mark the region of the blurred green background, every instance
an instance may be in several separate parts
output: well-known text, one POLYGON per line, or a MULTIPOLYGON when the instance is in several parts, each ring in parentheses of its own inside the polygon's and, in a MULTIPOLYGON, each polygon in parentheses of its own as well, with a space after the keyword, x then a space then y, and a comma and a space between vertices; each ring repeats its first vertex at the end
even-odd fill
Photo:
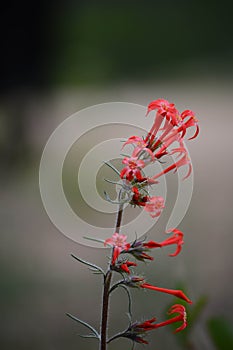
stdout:
MULTIPOLYGON (((232 61, 233 55, 231 9, 231 1, 170 0, 158 1, 41 1, 37 2, 21 1, 9 1, 1 6, 0 22, 2 37, 1 43, 0 118, 1 194, 0 297, 1 313, 0 342, 1 349, 37 350, 98 349, 95 340, 83 340, 76 335, 85 333, 85 329, 66 318, 65 312, 70 312, 98 327, 100 306, 101 288, 100 278, 92 275, 87 269, 71 259, 68 255, 73 252, 85 259, 104 266, 107 252, 78 245, 59 233, 49 220, 41 202, 38 184, 38 173, 41 154, 46 141, 57 125, 74 112, 94 104, 112 101, 123 101, 146 105, 153 99, 164 97, 176 103, 180 110, 188 108, 195 110, 200 120, 201 136, 189 146, 195 171, 195 184, 193 198, 189 210, 180 227, 185 233, 185 245, 182 254, 174 260, 168 258, 165 252, 157 252, 155 263, 141 268, 151 282, 172 288, 182 282, 195 303, 202 294, 207 296, 208 302, 191 332, 192 349, 209 350, 231 348, 226 336, 219 346, 211 339, 207 320, 217 316, 231 329, 233 320, 232 253, 232 210, 233 206, 232 191, 233 166, 232 161, 233 100, 232 95, 233 70, 232 61)), ((135 318, 157 316, 163 319, 171 298, 150 293, 140 293, 135 290, 135 318)), ((152 333, 148 349, 182 349, 171 331, 167 329, 152 333)), ((115 294, 112 301, 111 330, 118 330, 127 319, 125 314, 127 303, 123 292, 119 292, 120 299, 115 294)), ((110 349, 129 348, 129 343, 125 340, 111 344, 110 349)), ((155 231, 150 234, 152 239, 156 238, 155 231)))

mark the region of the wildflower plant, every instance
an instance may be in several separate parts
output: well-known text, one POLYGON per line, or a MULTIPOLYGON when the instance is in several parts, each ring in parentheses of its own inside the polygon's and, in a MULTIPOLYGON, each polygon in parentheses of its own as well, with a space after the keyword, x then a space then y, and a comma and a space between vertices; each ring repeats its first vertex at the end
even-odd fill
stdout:
POLYGON ((151 250, 157 249, 168 246, 174 246, 174 251, 168 256, 173 257, 178 255, 182 249, 184 242, 184 235, 179 229, 174 228, 166 232, 167 238, 161 242, 136 238, 133 242, 128 242, 126 232, 120 233, 124 209, 127 203, 135 207, 142 207, 152 218, 159 217, 165 206, 165 200, 160 196, 150 196, 150 186, 156 186, 160 178, 169 172, 176 172, 179 167, 188 167, 184 180, 189 177, 192 171, 192 167, 184 141, 188 129, 195 128, 193 134, 188 140, 196 138, 199 132, 198 121, 191 110, 186 110, 181 113, 177 110, 174 104, 162 99, 157 99, 148 105, 146 117, 151 118, 155 114, 151 129, 143 138, 134 135, 124 142, 122 149, 127 145, 132 145, 132 153, 122 159, 123 169, 119 172, 110 162, 105 163, 119 175, 118 184, 119 188, 117 201, 113 201, 105 192, 106 200, 118 205, 115 229, 112 236, 104 241, 94 238, 88 238, 96 241, 111 249, 111 253, 106 270, 92 263, 86 261, 72 254, 73 258, 90 267, 93 271, 102 275, 103 279, 102 312, 101 316, 100 331, 71 314, 66 314, 71 318, 87 327, 91 333, 83 337, 99 339, 99 350, 106 350, 109 343, 119 338, 126 338, 132 341, 133 346, 137 343, 148 344, 146 337, 147 333, 156 329, 173 323, 177 324, 175 332, 179 332, 187 327, 187 317, 184 303, 193 303, 182 290, 171 289, 149 283, 145 278, 135 272, 135 268, 142 262, 152 261, 151 250), (169 294, 181 300, 182 304, 173 304, 168 312, 169 316, 167 320, 157 321, 156 316, 144 321, 132 321, 132 303, 130 291, 131 288, 144 289, 169 294), (120 288, 124 288, 129 300, 129 323, 127 327, 111 337, 107 334, 108 324, 109 302, 112 292, 120 288), (173 162, 161 171, 149 177, 145 176, 144 169, 147 165, 163 161, 164 156, 172 156, 173 162), (119 278, 112 279, 114 274, 119 278))

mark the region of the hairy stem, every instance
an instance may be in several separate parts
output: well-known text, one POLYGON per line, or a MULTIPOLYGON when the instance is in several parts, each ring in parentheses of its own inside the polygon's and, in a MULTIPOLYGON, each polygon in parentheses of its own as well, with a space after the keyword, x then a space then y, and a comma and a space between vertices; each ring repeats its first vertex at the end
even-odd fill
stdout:
MULTIPOLYGON (((102 309, 101 330, 100 350, 106 350, 107 348, 107 332, 108 318, 109 298, 109 293, 111 286, 112 272, 110 268, 111 261, 110 263, 104 279, 104 285, 102 303, 102 309)), ((120 204, 119 207, 117 215, 115 230, 115 232, 119 233, 120 231, 121 224, 123 215, 124 204, 120 204)))
POLYGON ((120 229, 123 216, 124 204, 120 204, 119 206, 119 210, 118 211, 116 223, 115 232, 119 233, 120 229))
POLYGON ((111 283, 112 273, 113 272, 109 270, 106 275, 105 277, 104 286, 103 297, 102 310, 102 314, 101 333, 101 337, 100 350, 106 350, 107 329, 108 316, 109 296, 109 290, 111 283))

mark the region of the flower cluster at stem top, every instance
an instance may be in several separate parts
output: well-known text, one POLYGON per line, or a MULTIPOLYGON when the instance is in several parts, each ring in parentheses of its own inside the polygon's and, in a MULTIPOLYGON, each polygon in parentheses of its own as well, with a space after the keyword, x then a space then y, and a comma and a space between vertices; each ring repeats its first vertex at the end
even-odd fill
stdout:
POLYGON ((120 173, 120 177, 123 181, 122 200, 126 197, 126 201, 135 206, 143 207, 153 217, 158 217, 161 213, 164 207, 164 199, 160 196, 150 196, 147 190, 149 185, 156 184, 161 176, 171 171, 176 172, 178 168, 186 165, 188 169, 184 179, 188 178, 192 171, 192 166, 189 158, 187 149, 184 143, 184 138, 188 129, 195 126, 195 131, 193 136, 188 140, 196 138, 199 132, 199 128, 198 121, 195 116, 194 112, 190 110, 186 110, 181 113, 177 110, 174 104, 164 99, 158 99, 149 103, 146 116, 155 110, 155 118, 152 126, 150 130, 144 138, 137 136, 132 136, 124 143, 123 148, 130 143, 133 147, 132 155, 123 158, 122 163, 124 166, 120 173), (171 164, 160 172, 151 177, 145 177, 142 170, 149 164, 160 160, 166 156, 174 156, 178 157, 171 164), (175 148, 171 147, 176 143, 175 148))

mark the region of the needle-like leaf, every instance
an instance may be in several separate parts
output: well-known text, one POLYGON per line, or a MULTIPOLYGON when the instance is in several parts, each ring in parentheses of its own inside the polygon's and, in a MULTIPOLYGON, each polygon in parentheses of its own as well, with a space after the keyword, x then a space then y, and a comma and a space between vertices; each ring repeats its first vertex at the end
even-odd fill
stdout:
POLYGON ((97 270, 102 274, 104 274, 104 272, 101 267, 98 266, 92 263, 86 261, 78 257, 73 254, 71 254, 72 257, 78 261, 97 270))
POLYGON ((81 320, 74 316, 68 313, 66 313, 67 316, 79 323, 85 326, 91 330, 95 335, 99 340, 100 338, 100 336, 96 329, 90 325, 86 322, 81 320))
POLYGON ((104 161, 104 163, 108 166, 115 172, 120 176, 120 172, 109 162, 108 161, 104 161))

